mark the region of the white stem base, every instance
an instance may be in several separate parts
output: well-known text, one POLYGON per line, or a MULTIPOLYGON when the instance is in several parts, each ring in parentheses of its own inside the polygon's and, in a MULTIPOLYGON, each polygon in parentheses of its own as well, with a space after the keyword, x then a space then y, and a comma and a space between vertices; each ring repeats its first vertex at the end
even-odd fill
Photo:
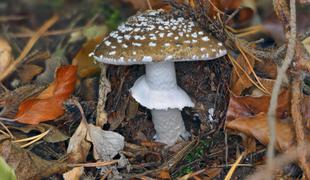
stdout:
POLYGON ((184 124, 181 114, 181 111, 177 109, 170 109, 166 110, 151 110, 153 124, 156 131, 156 137, 157 135, 156 141, 167 144, 169 146, 173 145, 179 139, 184 138, 182 139, 187 139, 190 135, 186 130, 184 124))

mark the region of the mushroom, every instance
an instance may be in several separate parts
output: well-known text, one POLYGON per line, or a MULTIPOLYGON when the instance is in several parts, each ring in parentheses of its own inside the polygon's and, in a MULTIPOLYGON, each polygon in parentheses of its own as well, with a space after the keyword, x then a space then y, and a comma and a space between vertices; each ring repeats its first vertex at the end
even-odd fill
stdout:
POLYGON ((186 92, 177 85, 174 62, 208 60, 214 59, 226 55, 226 50, 222 43, 204 31, 190 19, 186 19, 182 17, 176 17, 162 10, 149 10, 142 13, 138 13, 119 26, 118 29, 110 33, 96 48, 90 55, 94 57, 97 61, 109 64, 122 65, 145 64, 145 74, 138 79, 130 90, 133 98, 143 106, 151 110, 153 124, 156 131, 156 140, 171 146, 181 137, 186 138, 190 135, 185 128, 181 113, 181 110, 185 107, 194 107, 194 104, 186 92))

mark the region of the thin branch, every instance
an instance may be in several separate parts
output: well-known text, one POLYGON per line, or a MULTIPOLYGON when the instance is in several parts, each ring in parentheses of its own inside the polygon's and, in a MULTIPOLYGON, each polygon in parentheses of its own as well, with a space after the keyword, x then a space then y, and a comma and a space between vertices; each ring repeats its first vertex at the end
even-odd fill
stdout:
POLYGON ((296 9, 295 0, 290 0, 290 33, 287 50, 285 58, 283 63, 281 67, 278 72, 277 76, 273 89, 267 116, 268 116, 269 136, 270 136, 269 145, 268 143, 267 158, 268 156, 267 165, 268 173, 270 173, 270 179, 272 174, 272 169, 274 162, 273 163, 274 153, 274 149, 276 137, 276 128, 275 128, 277 101, 278 103, 278 97, 280 90, 282 82, 286 75, 286 72, 293 59, 295 53, 296 39, 296 9))

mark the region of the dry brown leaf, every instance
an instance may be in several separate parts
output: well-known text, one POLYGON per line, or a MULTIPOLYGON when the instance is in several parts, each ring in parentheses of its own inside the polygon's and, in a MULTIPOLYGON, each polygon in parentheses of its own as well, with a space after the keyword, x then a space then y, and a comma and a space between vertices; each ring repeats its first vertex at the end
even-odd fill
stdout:
POLYGON ((15 171, 18 180, 19 179, 41 179, 44 177, 48 177, 56 173, 61 173, 67 170, 68 168, 67 164, 58 162, 59 161, 49 161, 42 159, 36 155, 31 152, 24 149, 22 149, 16 145, 15 145, 8 141, 5 141, 0 144, 0 154, 6 161, 15 171))
POLYGON ((86 42, 74 58, 72 62, 73 65, 77 65, 78 69, 78 73, 79 77, 83 78, 96 74, 100 73, 100 67, 98 63, 95 63, 93 58, 91 57, 89 57, 89 53, 91 53, 97 44, 99 44, 103 38, 103 36, 99 36, 86 42))
MULTIPOLYGON (((227 113, 227 120, 229 121, 238 118, 247 117, 251 117, 261 112, 267 112, 269 107, 270 97, 270 96, 253 97, 247 96, 237 96, 231 95, 230 100, 230 101, 227 113)), ((290 101, 289 100, 289 92, 285 90, 280 93, 278 101, 277 114, 278 117, 284 117, 288 115, 289 105, 290 101)))
MULTIPOLYGON (((309 55, 310 55, 310 37, 308 37, 302 41, 303 44, 309 55)), ((1 73, 1 69, 0 71, 1 73)))
POLYGON ((41 122, 52 120, 64 114, 63 103, 73 92, 75 88, 75 84, 77 79, 76 74, 77 69, 76 66, 71 65, 65 66, 58 68, 56 73, 56 77, 53 83, 39 95, 35 98, 29 99, 21 103, 19 107, 18 112, 16 116, 16 120, 21 123, 32 124, 37 124, 41 122))
POLYGON ((63 176, 64 180, 80 180, 80 179, 84 172, 84 167, 76 167, 71 170, 63 174, 63 176))
MULTIPOLYGON (((145 10, 150 9, 148 4, 147 0, 122 0, 122 1, 130 3, 135 8, 133 9, 140 10, 145 10)), ((167 8, 166 4, 159 0, 149 0, 151 7, 155 9, 162 8, 167 8)))
MULTIPOLYGON (((230 90, 236 95, 241 95, 244 89, 251 87, 253 85, 251 81, 249 80, 248 76, 250 76, 252 72, 251 69, 245 59, 245 58, 241 55, 240 54, 236 60, 240 67, 242 67, 244 71, 243 71, 235 65, 234 71, 232 72, 231 85, 230 90)), ((255 63, 255 61, 254 59, 249 57, 249 59, 251 67, 253 67, 255 63)))
MULTIPOLYGON (((252 117, 242 117, 235 119, 232 121, 228 121, 226 124, 226 128, 229 129, 236 131, 239 133, 242 133, 248 136, 253 137, 258 140, 261 144, 267 145, 269 141, 269 131, 266 113, 262 112, 252 117)), ((291 147, 294 143, 294 130, 290 128, 294 126, 291 123, 285 122, 279 119, 277 119, 276 124, 276 131, 277 135, 276 140, 276 148, 277 150, 282 152, 286 150, 291 147)))
POLYGON ((89 139, 92 143, 94 147, 94 156, 96 160, 101 159, 99 160, 109 161, 113 159, 124 147, 124 137, 121 135, 115 132, 111 131, 105 131, 98 127, 91 124, 89 124, 88 127, 88 131, 89 139))
POLYGON ((170 175, 169 170, 165 169, 163 171, 162 169, 159 173, 158 178, 165 180, 171 180, 172 179, 170 175))
POLYGON ((73 135, 70 139, 69 144, 67 150, 68 158, 68 162, 72 163, 76 163, 85 162, 91 146, 91 143, 86 140, 87 132, 88 134, 88 125, 86 121, 87 120, 82 119, 79 126, 78 127, 73 135))
POLYGON ((3 38, 0 37, 0 74, 7 68, 12 61, 11 47, 7 41, 3 38))
POLYGON ((18 126, 9 126, 10 129, 15 129, 21 131, 25 133, 29 133, 32 131, 37 131, 41 133, 43 133, 49 130, 49 133, 45 136, 44 136, 43 140, 47 142, 54 143, 64 141, 68 139, 69 137, 64 134, 58 129, 54 126, 47 124, 43 123, 39 123, 41 124, 36 125, 18 126))
POLYGON ((31 80, 37 75, 43 71, 43 68, 39 66, 31 64, 24 64, 24 65, 20 67, 17 71, 19 78, 22 81, 20 82, 24 84, 26 83, 30 83, 31 80))

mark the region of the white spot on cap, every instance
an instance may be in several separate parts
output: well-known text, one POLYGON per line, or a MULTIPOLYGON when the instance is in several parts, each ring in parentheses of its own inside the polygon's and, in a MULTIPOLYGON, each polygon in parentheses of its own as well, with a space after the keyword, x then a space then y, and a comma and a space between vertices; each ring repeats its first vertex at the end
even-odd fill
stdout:
POLYGON ((200 48, 201 51, 203 51, 207 48, 200 48))
POLYGON ((159 35, 162 39, 164 37, 165 33, 159 33, 159 35))
POLYGON ((94 56, 94 52, 91 52, 91 54, 90 52, 88 56, 90 57, 94 56))
POLYGON ((104 42, 106 46, 110 46, 111 44, 111 42, 109 41, 104 41, 104 42))
POLYGON ((133 55, 136 55, 137 54, 136 51, 133 51, 133 55))
POLYGON ((134 32, 138 32, 142 29, 139 28, 136 28, 135 27, 134 32))
POLYGON ((124 48, 128 48, 128 45, 124 44, 122 44, 123 49, 124 48))
POLYGON ((167 35, 167 37, 172 37, 173 35, 172 31, 171 33, 170 31, 167 35))
POLYGON ((180 38, 177 36, 173 38, 176 40, 178 40, 180 38))
POLYGON ((170 43, 165 43, 164 45, 165 47, 169 47, 170 45, 170 43))
POLYGON ((127 40, 129 40, 131 36, 131 35, 126 34, 125 36, 124 34, 124 38, 127 40))
POLYGON ((150 41, 149 46, 154 47, 156 46, 156 43, 155 42, 151 42, 150 41))
POLYGON ((190 40, 186 40, 185 42, 184 40, 184 43, 189 44, 192 42, 190 40))
POLYGON ((134 46, 141 47, 143 45, 141 43, 137 43, 133 42, 132 45, 134 46))
POLYGON ((167 58, 166 56, 165 61, 170 60, 174 57, 171 55, 167 56, 167 58))
POLYGON ((199 31, 198 33, 199 35, 203 35, 205 33, 203 31, 199 31))
POLYGON ((144 62, 152 62, 152 57, 150 56, 144 56, 142 60, 144 62))
POLYGON ((182 32, 178 32, 179 36, 183 37, 184 33, 182 32))
POLYGON ((205 41, 209 41, 209 37, 207 36, 205 36, 201 38, 203 39, 201 40, 205 41))
POLYGON ((220 41, 218 44, 219 46, 223 46, 223 45, 220 41))
POLYGON ((216 49, 211 49, 212 52, 216 52, 216 49))
POLYGON ((115 46, 111 46, 112 49, 115 49, 117 47, 115 46))
POLYGON ((115 55, 116 53, 116 51, 113 51, 108 54, 110 55, 115 55))
POLYGON ((197 38, 197 33, 195 33, 197 32, 193 33, 190 35, 194 38, 197 38))

